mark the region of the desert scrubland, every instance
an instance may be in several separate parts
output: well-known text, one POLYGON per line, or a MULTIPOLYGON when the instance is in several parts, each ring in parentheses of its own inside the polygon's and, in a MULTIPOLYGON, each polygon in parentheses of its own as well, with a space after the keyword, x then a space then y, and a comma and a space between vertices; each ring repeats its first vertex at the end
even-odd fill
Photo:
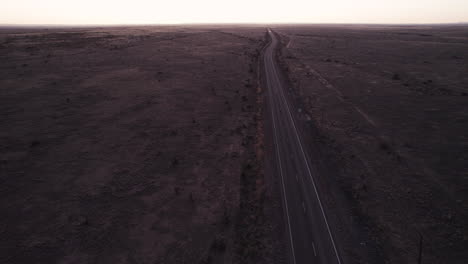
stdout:
POLYGON ((296 102, 304 108, 303 117, 317 133, 308 141, 322 146, 323 155, 334 168, 336 173, 328 175, 346 195, 352 206, 356 222, 366 227, 380 249, 377 255, 391 263, 417 263, 422 242, 422 263, 463 263, 468 257, 467 199, 468 145, 468 33, 466 26, 361 26, 318 25, 314 26, 278 26, 274 29, 282 38, 282 49, 279 54, 282 65, 290 80, 296 102))
POLYGON ((260 51, 264 44, 265 29, 256 27, 223 27, 213 26, 169 27, 74 28, 1 28, 0 33, 0 146, 1 184, 0 199, 1 221, 0 262, 5 263, 245 263, 270 262, 274 249, 267 227, 269 222, 264 213, 264 192, 255 143, 259 133, 257 101, 260 51))

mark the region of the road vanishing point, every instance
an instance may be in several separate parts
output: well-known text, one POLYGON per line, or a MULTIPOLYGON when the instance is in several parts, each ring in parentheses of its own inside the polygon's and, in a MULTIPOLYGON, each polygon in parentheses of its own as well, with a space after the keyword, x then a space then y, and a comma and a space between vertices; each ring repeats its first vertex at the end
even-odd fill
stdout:
POLYGON ((290 262, 295 264, 312 263, 343 264, 338 246, 333 235, 333 231, 326 214, 326 209, 320 196, 321 191, 317 189, 316 177, 311 169, 313 164, 309 159, 300 132, 297 127, 297 120, 295 116, 294 108, 287 98, 286 93, 280 78, 278 65, 274 57, 279 42, 273 30, 267 29, 271 40, 264 53, 264 67, 268 96, 268 107, 271 112, 272 134, 274 150, 276 158, 273 168, 279 177, 280 186, 286 225, 286 234, 290 250, 290 262))

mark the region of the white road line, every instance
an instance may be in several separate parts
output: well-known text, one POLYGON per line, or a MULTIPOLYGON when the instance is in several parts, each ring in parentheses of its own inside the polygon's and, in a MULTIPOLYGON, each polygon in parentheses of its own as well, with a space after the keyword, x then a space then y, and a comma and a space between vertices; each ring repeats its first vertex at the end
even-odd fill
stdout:
POLYGON ((299 175, 295 174, 296 181, 299 182, 298 177, 298 176, 299 175))
MULTIPOLYGON (((292 237, 292 234, 290 220, 288 205, 286 194, 286 192, 284 182, 284 177, 282 171, 283 171, 281 161, 279 150, 279 146, 280 145, 276 144, 276 152, 279 165, 280 169, 280 174, 282 182, 283 196, 285 204, 287 219, 288 226, 289 230, 289 234, 293 260, 293 264, 296 264, 294 245, 292 237)), ((267 79, 267 85, 270 89, 270 107, 273 121, 273 125, 275 142, 279 142, 277 137, 276 128, 276 122, 274 113, 273 108, 273 103, 270 83, 269 78, 265 78, 267 79)), ((267 71, 267 67, 265 67, 265 71, 267 71)), ((264 60, 266 66, 266 62, 264 58, 264 60)), ((269 31, 271 34, 270 30, 269 31)))
POLYGON ((304 202, 302 202, 302 205, 304 213, 306 212, 306 208, 305 207, 304 202))
MULTIPOLYGON (((341 260, 333 237, 331 231, 320 197, 318 193, 318 192, 315 181, 312 176, 307 157, 306 156, 301 140, 299 137, 298 131, 291 113, 290 107, 288 102, 284 94, 283 89, 280 89, 281 96, 283 100, 281 100, 282 102, 286 104, 288 114, 293 126, 297 141, 298 141, 304 161, 305 161, 308 173, 310 178, 312 182, 316 197, 319 202, 319 204, 321 211, 323 217, 326 224, 327 230, 332 243, 334 249, 335 255, 339 264, 341 264, 341 260)), ((279 78, 276 69, 275 65, 273 63, 273 70, 275 74, 275 76, 279 83, 279 78)))
POLYGON ((318 256, 317 255, 314 242, 312 242, 313 249, 314 253, 314 256, 318 256))

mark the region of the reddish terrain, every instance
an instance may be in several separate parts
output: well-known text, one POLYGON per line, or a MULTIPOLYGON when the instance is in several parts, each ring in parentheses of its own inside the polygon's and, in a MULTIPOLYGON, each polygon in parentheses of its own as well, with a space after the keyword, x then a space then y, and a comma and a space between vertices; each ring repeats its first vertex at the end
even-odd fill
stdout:
POLYGON ((468 173, 468 74, 468 29, 464 26, 318 26, 279 26, 275 28, 282 38, 283 47, 280 53, 283 66, 289 76, 297 101, 305 110, 303 116, 317 132, 310 141, 320 142, 326 156, 325 160, 338 170, 330 181, 336 181, 347 195, 361 224, 367 226, 381 251, 380 255, 390 263, 418 263, 420 241, 422 237, 422 263, 464 263, 468 257, 468 213, 468 173))
MULTIPOLYGON (((267 40, 265 26, 216 26, 193 26, 89 28, 0 28, 0 208, 2 215, 0 222, 0 263, 284 263, 287 257, 279 179, 274 178, 271 141, 263 130, 269 129, 264 101, 269 95, 265 88, 261 56, 267 40)), ((417 263, 421 251, 423 263, 464 263, 468 256, 468 162, 468 30, 465 26, 295 26, 272 26, 281 39, 281 49, 277 52, 287 93, 302 123, 299 127, 317 170, 317 184, 327 196, 324 201, 339 244, 350 263, 417 263)))
POLYGON ((266 229, 272 225, 263 213, 271 199, 263 199, 266 191, 256 184, 263 182, 255 147, 259 127, 257 121, 258 59, 264 40, 265 28, 231 27, 171 27, 19 29, 5 28, 0 31, 0 103, 1 115, 0 146, 1 184, 0 201, 1 219, 0 263, 245 263, 272 262, 273 253, 277 254, 266 229))

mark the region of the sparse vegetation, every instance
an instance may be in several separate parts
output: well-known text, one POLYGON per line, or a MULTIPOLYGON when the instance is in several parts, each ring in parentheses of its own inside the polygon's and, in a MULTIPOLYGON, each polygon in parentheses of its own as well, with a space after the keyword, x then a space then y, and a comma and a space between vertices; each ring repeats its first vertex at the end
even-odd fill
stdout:
MULTIPOLYGON (((125 260, 142 263, 237 263, 238 235, 243 236, 252 229, 237 223, 245 216, 246 198, 251 193, 239 191, 243 188, 239 175, 247 159, 253 159, 255 126, 257 67, 265 29, 260 27, 211 29, 204 27, 137 27, 62 29, 35 29, 17 34, 13 31, 2 32, 0 52, 0 79, 1 99, 0 162, 2 173, 2 238, 0 245, 0 263, 53 263, 78 262, 114 263, 125 260)), ((256 243, 266 243, 259 236, 256 243)))
MULTIPOLYGON (((304 109, 311 120, 304 130, 306 135, 311 135, 311 160, 323 162, 325 169, 318 173, 326 186, 341 186, 335 192, 344 192, 355 209, 353 216, 361 228, 361 242, 367 235, 366 248, 372 249, 369 254, 379 260, 368 262, 408 263, 419 262, 421 237, 424 238, 421 263, 463 263, 468 256, 465 248, 468 229, 465 223, 468 218, 466 207, 456 202, 466 200, 466 182, 462 181, 467 165, 460 161, 468 159, 465 132, 468 119, 464 97, 467 93, 466 62, 463 58, 468 57, 468 37, 463 33, 467 27, 435 26, 430 28, 405 26, 324 26, 280 27, 275 30, 287 39, 294 39, 294 44, 287 48, 285 43, 279 57, 293 87, 293 97, 296 103, 305 105, 304 109), (455 46, 452 38, 458 39, 455 46), (443 212, 451 212, 449 217, 443 212)), ((355 250, 352 257, 358 259, 356 263, 366 262, 356 256, 363 253, 355 250)), ((331 205, 334 211, 339 211, 340 204, 339 199, 331 205)), ((353 252, 354 246, 347 249, 353 252)))

